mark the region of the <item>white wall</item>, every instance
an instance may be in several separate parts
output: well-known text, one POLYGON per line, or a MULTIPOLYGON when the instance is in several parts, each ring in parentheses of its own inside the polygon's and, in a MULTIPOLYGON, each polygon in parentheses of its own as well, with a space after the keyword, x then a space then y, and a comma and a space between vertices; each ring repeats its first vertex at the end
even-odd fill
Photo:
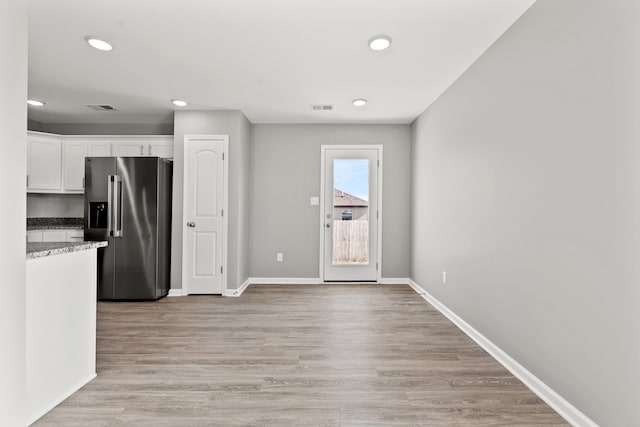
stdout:
POLYGON ((311 196, 320 196, 321 148, 322 144, 383 144, 383 183, 382 278, 407 278, 409 271, 409 241, 410 127, 405 125, 263 125, 253 125, 252 146, 252 176, 250 212, 251 234, 251 277, 280 277, 317 278, 319 274, 319 206, 310 206, 309 200, 311 196), (276 262, 276 252, 284 252, 284 262, 276 262))
POLYGON ((412 278, 601 426, 640 426, 640 160, 640 3, 635 0, 540 0, 413 124, 412 159, 412 278), (446 286, 441 283, 442 270, 449 272, 446 286))
POLYGON ((250 174, 249 163, 249 149, 251 125, 242 112, 238 111, 193 111, 185 110, 175 112, 174 129, 174 164, 172 236, 172 256, 171 289, 180 289, 182 285, 182 243, 184 223, 183 213, 184 135, 229 135, 229 203, 228 224, 229 228, 228 245, 228 289, 237 289, 248 277, 248 216, 249 178, 250 174))
POLYGON ((3 206, 0 210, 0 221, 3 225, 0 243, 0 269, 1 275, 0 324, 0 426, 25 426, 25 279, 26 257, 25 247, 26 207, 26 137, 27 115, 26 101, 27 97, 27 2, 20 0, 5 0, 0 15, 0 56, 2 64, 0 68, 0 192, 3 206))
POLYGON ((72 218, 70 217, 80 218, 84 217, 84 194, 55 194, 31 193, 27 195, 27 218, 48 217, 59 217, 72 218))

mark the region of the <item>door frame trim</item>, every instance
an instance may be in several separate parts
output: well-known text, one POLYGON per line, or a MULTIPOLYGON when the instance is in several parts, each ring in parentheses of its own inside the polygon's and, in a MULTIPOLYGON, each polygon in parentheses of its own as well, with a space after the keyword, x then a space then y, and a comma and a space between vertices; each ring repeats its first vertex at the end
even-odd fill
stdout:
POLYGON ((222 260, 223 272, 221 276, 222 282, 222 288, 221 295, 226 296, 228 286, 227 282, 228 274, 227 256, 228 252, 228 218, 229 214, 228 205, 229 181, 229 135, 207 135, 197 134, 195 135, 184 135, 183 154, 183 201, 182 222, 181 226, 183 231, 182 236, 182 295, 189 295, 187 276, 187 268, 188 232, 185 219, 187 210, 188 192, 187 186, 188 182, 187 176, 188 152, 191 141, 198 140, 217 140, 223 142, 223 151, 224 155, 223 168, 223 175, 224 179, 223 190, 223 207, 224 211, 223 220, 223 249, 222 260))
POLYGON ((376 262, 378 266, 376 273, 376 282, 380 282, 382 275, 382 239, 383 201, 383 145, 379 144, 359 144, 357 145, 321 145, 321 152, 320 203, 319 225, 320 233, 319 267, 319 276, 320 282, 325 283, 324 272, 324 265, 325 239, 324 220, 325 202, 324 198, 325 192, 325 182, 326 152, 333 149, 342 150, 374 149, 378 151, 378 158, 379 164, 377 174, 378 221, 377 224, 377 251, 376 262))

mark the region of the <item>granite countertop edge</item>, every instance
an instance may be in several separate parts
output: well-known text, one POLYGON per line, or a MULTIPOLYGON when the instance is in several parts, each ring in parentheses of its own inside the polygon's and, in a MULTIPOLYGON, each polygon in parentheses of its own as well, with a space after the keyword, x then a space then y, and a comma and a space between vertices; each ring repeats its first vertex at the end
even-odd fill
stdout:
POLYGON ((105 241, 82 241, 80 242, 31 242, 27 243, 26 259, 30 259, 39 258, 67 253, 75 252, 105 247, 109 244, 105 241))
POLYGON ((27 217, 26 221, 27 231, 38 230, 68 230, 83 229, 84 225, 84 217, 27 217))
POLYGON ((82 230, 85 228, 81 225, 27 225, 27 231, 36 231, 57 230, 82 230))

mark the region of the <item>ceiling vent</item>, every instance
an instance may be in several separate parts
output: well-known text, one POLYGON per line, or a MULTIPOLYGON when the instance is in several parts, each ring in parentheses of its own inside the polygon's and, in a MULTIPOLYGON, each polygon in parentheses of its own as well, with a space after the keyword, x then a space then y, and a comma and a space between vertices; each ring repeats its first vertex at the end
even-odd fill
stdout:
POLYGON ((103 104, 87 104, 86 107, 96 111, 117 111, 114 106, 103 104))
POLYGON ((311 107, 313 111, 329 111, 333 110, 333 105, 327 104, 314 104, 316 105, 312 105, 311 107))

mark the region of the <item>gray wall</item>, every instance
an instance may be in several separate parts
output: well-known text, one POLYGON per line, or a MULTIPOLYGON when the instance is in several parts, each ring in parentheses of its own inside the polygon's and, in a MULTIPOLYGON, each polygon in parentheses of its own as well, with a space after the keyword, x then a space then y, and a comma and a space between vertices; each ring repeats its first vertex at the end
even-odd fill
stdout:
POLYGON ((640 119, 640 2, 633 0, 604 1, 564 0, 540 0, 412 125, 412 212, 411 277, 601 426, 640 426, 640 338, 640 119), (448 271, 447 285, 441 283, 442 270, 448 271))
POLYGON ((228 243, 228 289, 237 289, 248 277, 248 254, 249 238, 248 231, 249 163, 250 156, 249 149, 251 130, 251 125, 241 111, 176 111, 174 122, 175 133, 174 160, 173 231, 171 285, 174 290, 182 287, 182 251, 183 223, 184 143, 184 135, 229 135, 229 203, 228 224, 229 228, 228 243))
POLYGON ((0 212, 0 222, 2 226, 2 238, 0 242, 0 264, 2 296, 0 301, 0 426, 25 426, 25 316, 26 308, 25 277, 26 261, 25 254, 26 192, 25 183, 26 169, 27 73, 27 3, 22 0, 8 0, 2 2, 0 17, 0 56, 2 63, 0 70, 0 191, 2 197, 2 208, 0 212))
POLYGON ((80 218, 84 216, 84 194, 55 194, 33 193, 27 195, 27 218, 46 217, 69 217, 80 218))
POLYGON ((31 119, 27 119, 27 129, 31 131, 36 131, 43 132, 44 125, 40 122, 31 119))
POLYGON ((321 156, 321 145, 336 144, 382 144, 384 152, 383 191, 382 276, 386 278, 409 277, 409 241, 410 127, 406 125, 254 125, 252 141, 252 173, 250 222, 251 226, 251 253, 250 261, 252 277, 282 277, 317 278, 319 274, 319 206, 310 206, 309 200, 310 196, 320 196, 321 156), (276 262, 276 252, 284 252, 284 262, 276 262))
POLYGON ((138 124, 122 123, 120 124, 82 123, 60 124, 54 123, 41 123, 29 120, 29 130, 35 130, 63 135, 173 135, 173 123, 163 124, 138 124))

